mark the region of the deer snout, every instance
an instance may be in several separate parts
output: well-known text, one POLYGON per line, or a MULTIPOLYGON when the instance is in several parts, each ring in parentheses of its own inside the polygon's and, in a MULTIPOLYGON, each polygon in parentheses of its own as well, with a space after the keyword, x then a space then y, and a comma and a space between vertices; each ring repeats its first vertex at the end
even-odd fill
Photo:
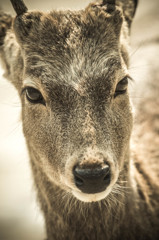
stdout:
POLYGON ((101 166, 103 167, 96 166, 98 167, 92 167, 82 168, 79 166, 78 165, 74 167, 73 171, 75 184, 83 193, 93 194, 95 193, 99 193, 105 191, 105 190, 110 183, 111 176, 109 164, 105 164, 101 166))

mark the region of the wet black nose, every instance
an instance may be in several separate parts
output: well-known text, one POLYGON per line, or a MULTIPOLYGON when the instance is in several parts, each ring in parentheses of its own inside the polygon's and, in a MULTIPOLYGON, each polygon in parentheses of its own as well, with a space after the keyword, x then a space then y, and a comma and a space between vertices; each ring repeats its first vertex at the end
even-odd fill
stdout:
POLYGON ((109 185, 111 176, 110 172, 110 168, 109 165, 105 165, 101 168, 102 167, 92 168, 81 168, 78 166, 75 167, 73 171, 75 182, 76 185, 82 192, 90 194, 97 193, 104 191, 107 187, 109 185))

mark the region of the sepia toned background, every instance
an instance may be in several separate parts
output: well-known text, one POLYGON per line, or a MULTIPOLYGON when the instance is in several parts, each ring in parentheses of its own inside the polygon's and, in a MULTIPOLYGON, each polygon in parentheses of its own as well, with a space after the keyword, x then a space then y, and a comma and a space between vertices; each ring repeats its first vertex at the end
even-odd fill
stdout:
MULTIPOLYGON (((21 109, 20 102, 15 89, 3 78, 3 71, 0 65, 0 240, 41 240, 45 238, 43 218, 38 207, 36 200, 36 196, 29 166, 29 162, 22 132, 22 128, 20 118, 20 111, 21 109)), ((131 87, 131 96, 134 103, 136 106, 140 101, 141 97, 139 89, 146 85, 146 80, 149 75, 150 70, 157 60, 159 62, 159 54, 157 45, 157 41, 159 44, 159 0, 155 0, 151 1, 147 0, 140 0, 138 8, 132 28, 132 32, 131 43, 132 47, 130 51, 131 61, 130 71, 135 81, 131 87), (153 43, 145 50, 144 46, 149 41, 153 43)), ((43 1, 39 0, 24 0, 29 9, 35 9, 47 11, 53 9, 79 9, 85 7, 91 0, 47 0, 43 1)), ((0 0, 0 7, 4 10, 15 15, 9 0, 0 0)))

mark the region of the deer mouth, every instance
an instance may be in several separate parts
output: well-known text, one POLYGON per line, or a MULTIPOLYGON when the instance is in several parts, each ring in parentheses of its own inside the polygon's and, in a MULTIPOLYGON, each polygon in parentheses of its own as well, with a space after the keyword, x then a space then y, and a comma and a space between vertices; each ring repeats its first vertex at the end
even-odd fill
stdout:
POLYGON ((109 195, 112 190, 111 186, 110 188, 109 186, 106 190, 99 193, 89 194, 74 190, 72 190, 72 194, 79 200, 83 202, 95 202, 100 201, 104 199, 109 195))

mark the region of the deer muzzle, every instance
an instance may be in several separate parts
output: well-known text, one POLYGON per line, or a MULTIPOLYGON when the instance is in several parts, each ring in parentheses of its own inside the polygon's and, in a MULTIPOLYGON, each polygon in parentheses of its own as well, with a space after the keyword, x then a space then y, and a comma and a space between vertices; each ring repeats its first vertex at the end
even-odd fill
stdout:
POLYGON ((108 164, 103 164, 105 165, 101 167, 94 165, 88 168, 82 168, 79 166, 75 166, 75 168, 73 170, 75 184, 79 190, 80 189, 83 193, 93 194, 94 193, 98 193, 106 190, 107 186, 109 185, 111 176, 110 172, 110 168, 108 164))

